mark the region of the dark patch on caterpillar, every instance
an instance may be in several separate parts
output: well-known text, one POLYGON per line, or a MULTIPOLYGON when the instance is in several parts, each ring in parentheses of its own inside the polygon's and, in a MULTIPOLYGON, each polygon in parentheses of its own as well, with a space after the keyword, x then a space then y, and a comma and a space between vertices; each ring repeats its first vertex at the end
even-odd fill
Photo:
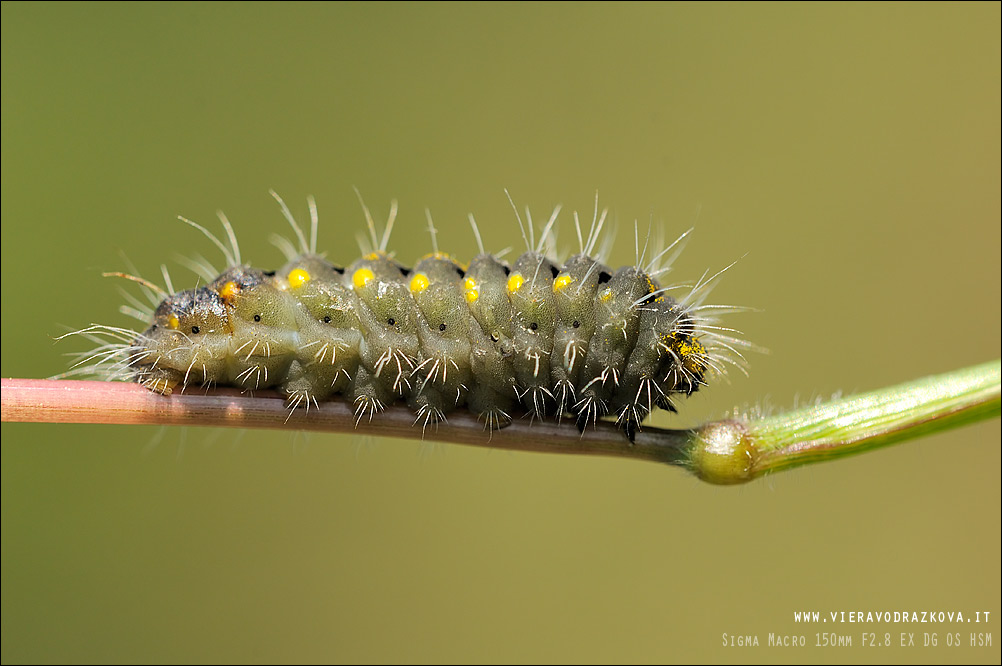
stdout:
POLYGON ((311 227, 309 241, 281 199, 274 194, 299 243, 279 242, 289 261, 275 272, 243 265, 232 227, 221 217, 229 246, 190 220, 223 251, 228 267, 220 273, 208 266, 196 268, 209 284, 175 293, 165 272, 166 290, 134 277, 155 307, 146 309, 137 301, 122 310, 145 321, 145 331, 95 326, 79 332, 98 342, 100 335, 114 338, 83 360, 83 371, 136 381, 165 396, 194 386, 225 385, 251 390, 273 388, 285 393, 291 410, 341 396, 354 402, 357 420, 372 417, 393 401, 406 400, 424 427, 446 420, 448 412, 464 407, 476 413, 490 430, 506 426, 520 412, 535 418, 573 418, 579 430, 609 414, 631 439, 655 406, 676 413, 676 401, 697 391, 713 373, 722 373, 728 364, 744 369, 742 350, 751 346, 716 323, 718 316, 742 309, 703 303, 721 273, 702 278, 677 300, 658 282, 678 253, 688 231, 645 264, 637 233, 637 264, 613 270, 604 265, 596 248, 607 213, 596 210, 586 238, 575 213, 579 252, 561 264, 546 249, 560 208, 555 210, 537 241, 530 217, 525 225, 516 211, 527 249, 510 264, 485 251, 471 215, 480 252, 466 267, 439 250, 429 215, 433 251, 407 269, 386 252, 396 204, 380 237, 363 202, 371 249, 346 268, 336 267, 317 252, 317 212, 310 198, 311 227))

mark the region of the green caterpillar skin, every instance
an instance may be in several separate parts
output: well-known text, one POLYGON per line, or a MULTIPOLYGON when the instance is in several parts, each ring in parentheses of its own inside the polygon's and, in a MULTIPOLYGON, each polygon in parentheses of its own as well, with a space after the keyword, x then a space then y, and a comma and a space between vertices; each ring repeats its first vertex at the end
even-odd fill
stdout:
POLYGON ((374 253, 358 260, 351 265, 345 275, 346 284, 359 300, 358 310, 363 338, 360 348, 361 364, 352 384, 350 396, 363 412, 367 411, 370 417, 396 399, 408 397, 412 391, 411 376, 417 365, 420 346, 417 334, 418 321, 417 309, 404 283, 405 277, 403 269, 383 253, 374 253))
POLYGON ((273 275, 254 268, 239 266, 224 271, 207 289, 218 294, 226 306, 230 325, 230 352, 227 359, 226 383, 250 390, 264 389, 283 384, 297 353, 299 344, 297 321, 299 305, 284 297, 272 279, 273 275))
POLYGON ((610 402, 620 394, 628 358, 636 343, 642 311, 639 306, 645 296, 653 292, 655 288, 649 277, 633 266, 619 269, 598 291, 594 309, 595 315, 595 331, 589 344, 583 372, 584 377, 589 378, 580 391, 580 399, 575 406, 579 425, 582 430, 589 420, 593 421, 608 412, 610 402))
POLYGON ((465 303, 462 288, 463 268, 446 255, 437 253, 421 259, 411 272, 410 291, 419 311, 418 338, 421 346, 419 363, 415 375, 420 385, 409 400, 411 406, 426 423, 439 421, 448 411, 464 405, 472 383, 470 331, 477 325, 465 303))
POLYGON ((514 342, 512 336, 513 308, 507 292, 507 282, 510 272, 508 266, 492 255, 483 253, 472 260, 464 276, 464 297, 477 326, 470 326, 471 369, 476 379, 467 398, 469 408, 483 417, 490 427, 500 427, 511 422, 511 416, 518 401, 518 388, 513 369, 514 342))
POLYGON ((297 309, 297 327, 301 339, 297 354, 283 387, 292 405, 315 403, 341 393, 350 393, 361 362, 361 347, 363 338, 359 314, 360 304, 356 296, 343 283, 344 270, 334 267, 316 255, 304 255, 284 266, 275 277, 281 290, 286 292, 303 306, 297 309), (302 281, 303 272, 312 278, 302 281), (290 273, 295 278, 289 282, 290 273))
POLYGON ((554 289, 557 312, 555 324, 551 370, 558 415, 576 404, 576 387, 582 385, 587 354, 596 325, 594 302, 596 292, 600 283, 608 282, 611 276, 607 268, 584 253, 571 256, 554 281, 554 289))
POLYGON ((128 345, 128 368, 134 379, 162 395, 194 385, 232 385, 248 390, 275 388, 286 395, 292 409, 341 396, 354 402, 357 417, 372 416, 394 401, 405 400, 425 426, 444 420, 455 409, 470 408, 492 429, 503 427, 519 412, 538 418, 572 416, 580 429, 609 413, 631 439, 655 406, 674 411, 676 400, 697 390, 718 358, 707 346, 715 335, 694 308, 674 300, 640 266, 611 270, 583 252, 560 266, 536 250, 523 253, 510 267, 495 256, 481 253, 466 267, 436 251, 407 270, 384 252, 371 252, 342 270, 315 253, 305 251, 272 273, 242 265, 229 268, 207 286, 170 295, 158 307, 148 328, 128 345))
POLYGON ((559 273, 559 269, 542 254, 531 251, 523 254, 516 260, 508 279, 508 292, 513 311, 512 328, 514 351, 512 362, 516 382, 521 389, 519 396, 524 407, 535 417, 543 418, 553 409, 554 401, 552 388, 551 361, 556 314, 556 305, 553 290, 554 279, 559 273))

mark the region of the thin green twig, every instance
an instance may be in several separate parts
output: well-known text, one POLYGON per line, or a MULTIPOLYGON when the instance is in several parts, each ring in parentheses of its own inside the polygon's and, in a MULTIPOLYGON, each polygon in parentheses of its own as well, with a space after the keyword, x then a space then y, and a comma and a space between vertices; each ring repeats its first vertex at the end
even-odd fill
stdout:
POLYGON ((806 464, 837 459, 984 419, 999 416, 1001 362, 997 360, 987 363, 764 418, 738 422, 725 429, 714 423, 704 426, 703 443, 692 448, 691 467, 705 480, 717 483, 740 483, 774 472, 806 464))

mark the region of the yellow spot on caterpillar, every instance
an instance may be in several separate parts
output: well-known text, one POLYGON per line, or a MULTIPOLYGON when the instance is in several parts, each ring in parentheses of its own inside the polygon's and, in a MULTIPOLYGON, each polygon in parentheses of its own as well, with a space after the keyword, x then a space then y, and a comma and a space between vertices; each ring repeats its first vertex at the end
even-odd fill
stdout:
POLYGON ((507 289, 509 293, 513 293, 517 291, 524 284, 524 280, 523 276, 517 273, 510 274, 507 284, 507 289))
POLYGON ((605 288, 600 294, 600 300, 604 302, 608 302, 612 298, 613 294, 612 290, 609 288, 605 288))
POLYGON ((701 373, 704 369, 702 361, 706 353, 706 349, 699 341, 693 340, 688 343, 683 343, 679 349, 679 353, 687 370, 701 373))
POLYGON ((367 261, 378 261, 381 257, 381 253, 377 252, 373 252, 364 256, 363 259, 367 261))
POLYGON ((554 292, 562 291, 564 289, 573 282, 573 280, 570 275, 562 274, 557 277, 554 282, 553 287, 554 292))
POLYGON ((177 316, 172 313, 168 318, 167 323, 169 328, 173 330, 177 330, 180 326, 180 322, 177 316))
POLYGON ((415 274, 410 283, 410 289, 412 293, 418 293, 427 289, 429 285, 429 280, 427 276, 421 273, 415 274))
POLYGON ((466 277, 464 281, 465 294, 464 294, 468 304, 473 304, 479 299, 479 290, 478 285, 475 279, 471 277, 466 277))
POLYGON ((239 293, 240 289, 238 284, 233 281, 227 281, 220 289, 218 293, 223 300, 229 302, 239 293))
POLYGON ((310 274, 304 269, 297 268, 289 272, 287 279, 289 283, 293 288, 297 288, 311 280, 310 274))
POLYGON ((362 268, 355 271, 352 277, 353 286, 357 289, 362 289, 368 282, 374 278, 374 273, 370 270, 366 268, 362 268))

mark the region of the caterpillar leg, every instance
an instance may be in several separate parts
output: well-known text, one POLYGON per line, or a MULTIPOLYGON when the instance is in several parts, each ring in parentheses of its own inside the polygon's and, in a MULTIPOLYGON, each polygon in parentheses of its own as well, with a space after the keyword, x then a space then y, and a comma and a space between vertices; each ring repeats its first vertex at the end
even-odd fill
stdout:
POLYGON ((540 385, 531 385, 518 392, 519 399, 526 410, 533 419, 537 418, 541 419, 545 419, 554 403, 554 398, 553 394, 547 387, 540 385))
POLYGON ((597 424, 598 419, 604 416, 609 412, 608 403, 595 395, 584 395, 574 406, 575 418, 575 422, 579 432, 584 433, 590 422, 594 428, 597 424))
POLYGON ((422 437, 429 426, 437 428, 438 424, 447 422, 446 413, 455 407, 455 401, 444 394, 436 386, 425 385, 419 393, 411 397, 408 403, 416 415, 414 423, 422 426, 422 437))
POLYGON ((172 394, 175 388, 183 384, 184 377, 182 373, 172 369, 159 367, 151 369, 143 369, 137 376, 137 381, 151 391, 161 395, 168 396, 172 394))
POLYGON ((396 397, 386 389, 384 384, 366 370, 360 366, 349 390, 349 394, 353 401, 355 408, 355 422, 356 428, 366 414, 369 422, 376 413, 383 410, 387 404, 391 404, 396 397))
POLYGON ((311 392, 308 388, 294 390, 286 395, 286 407, 289 411, 289 415, 286 420, 286 422, 297 409, 304 409, 308 414, 312 404, 319 410, 319 402, 317 396, 311 392))
POLYGON ((553 391, 554 398, 556 402, 556 414, 558 421, 565 415, 570 412, 575 403, 575 388, 572 382, 568 379, 560 379, 555 384, 553 391))
POLYGON ((501 394, 488 387, 477 384, 471 391, 467 399, 467 403, 470 410, 478 415, 478 419, 484 422, 486 428, 491 434, 495 431, 506 427, 512 423, 511 413, 516 405, 515 399, 507 394, 501 394))
POLYGON ((573 410, 576 416, 576 424, 580 432, 584 432, 590 421, 593 426, 597 424, 597 420, 610 412, 609 400, 619 383, 619 376, 614 368, 603 367, 600 372, 584 385, 579 392, 580 397, 574 405, 573 410))
POLYGON ((636 433, 641 430, 641 426, 642 422, 650 412, 639 405, 634 404, 623 407, 620 411, 617 418, 617 424, 627 437, 631 443, 635 443, 636 433))

